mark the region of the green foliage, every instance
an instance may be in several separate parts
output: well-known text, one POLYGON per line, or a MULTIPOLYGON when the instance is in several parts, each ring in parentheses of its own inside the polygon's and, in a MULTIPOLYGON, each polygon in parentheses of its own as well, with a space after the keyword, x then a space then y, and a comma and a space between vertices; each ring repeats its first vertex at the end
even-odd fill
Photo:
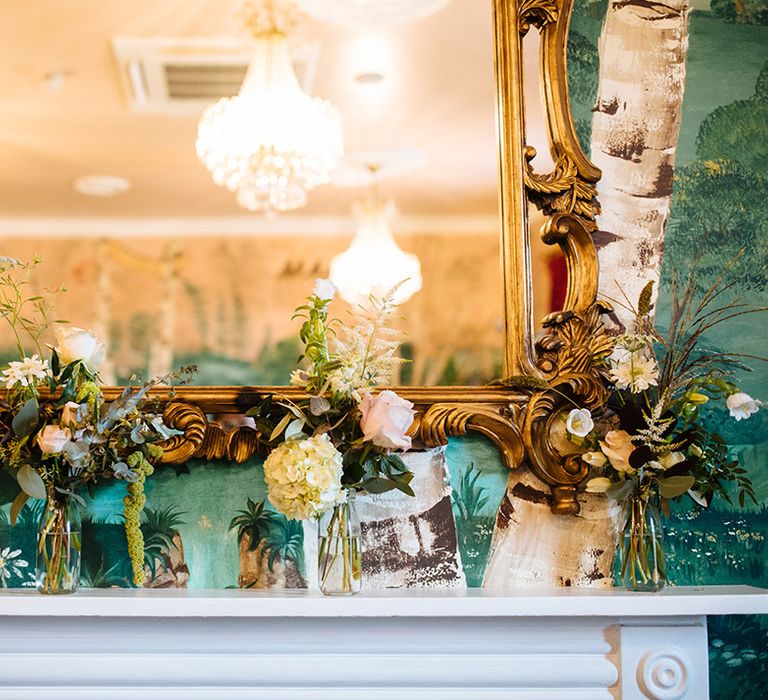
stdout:
POLYGON ((717 17, 727 22, 744 24, 761 25, 768 25, 768 3, 764 0, 711 0, 710 5, 711 12, 717 17))
POLYGON ((454 492, 453 504, 459 518, 468 521, 473 518, 479 516, 481 512, 488 502, 488 498, 484 494, 484 489, 477 482, 482 473, 474 467, 474 463, 471 463, 469 467, 461 474, 458 489, 454 492))
POLYGON ((757 78, 755 89, 755 97, 759 99, 768 99, 768 61, 766 61, 757 78))
POLYGON ((273 511, 268 509, 265 502, 256 503, 249 497, 246 510, 238 511, 238 515, 231 520, 229 530, 237 529, 238 545, 247 537, 249 542, 247 551, 255 551, 266 537, 270 527, 280 516, 273 511))
POLYGON ((714 616, 708 618, 708 636, 710 640, 709 658, 710 664, 710 697, 719 700, 755 700, 765 697, 766 683, 768 676, 768 618, 755 616, 714 616))
POLYGON ((723 268, 723 261, 737 257, 742 250, 747 250, 743 259, 729 271, 728 279, 744 289, 765 290, 768 277, 768 198, 764 195, 768 189, 768 179, 734 162, 722 161, 697 161, 676 170, 672 204, 672 216, 666 233, 664 265, 672 269, 696 269, 700 288, 719 276, 723 268))
POLYGON ((231 520, 229 530, 237 529, 239 545, 246 537, 248 541, 248 551, 255 551, 261 546, 263 554, 268 556, 268 565, 272 572, 276 560, 286 561, 292 560, 301 568, 303 553, 303 527, 300 521, 289 520, 282 515, 267 508, 265 502, 257 503, 248 498, 246 510, 238 511, 239 515, 231 520))
POLYGON ((700 159, 706 161, 731 161, 749 169, 763 178, 768 177, 768 139, 766 135, 768 128, 768 97, 754 98, 746 100, 740 100, 717 108, 702 122, 697 139, 697 154, 700 159))
POLYGON ((567 49, 568 67, 568 81, 569 95, 572 101, 584 104, 594 104, 597 93, 599 69, 599 55, 595 43, 577 30, 573 29, 569 32, 567 49))
POLYGON ((162 562, 176 547, 173 539, 177 532, 178 526, 184 524, 183 517, 186 513, 177 509, 175 505, 171 504, 165 508, 155 509, 145 509, 142 518, 141 530, 144 540, 144 563, 149 567, 152 578, 156 573, 156 562, 162 562))

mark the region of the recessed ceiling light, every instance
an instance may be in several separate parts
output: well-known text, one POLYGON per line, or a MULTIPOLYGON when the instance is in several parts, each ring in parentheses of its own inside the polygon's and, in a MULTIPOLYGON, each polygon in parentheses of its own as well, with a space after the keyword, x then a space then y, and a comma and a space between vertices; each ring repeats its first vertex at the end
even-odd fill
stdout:
POLYGON ((384 77, 381 73, 375 72, 364 72, 357 74, 354 78, 356 82, 363 84, 377 84, 383 81, 384 77))
POLYGON ((87 175, 76 178, 72 185, 74 190, 81 194, 96 197, 112 197, 123 193, 127 191, 131 188, 131 184, 129 180, 122 177, 106 175, 87 175))

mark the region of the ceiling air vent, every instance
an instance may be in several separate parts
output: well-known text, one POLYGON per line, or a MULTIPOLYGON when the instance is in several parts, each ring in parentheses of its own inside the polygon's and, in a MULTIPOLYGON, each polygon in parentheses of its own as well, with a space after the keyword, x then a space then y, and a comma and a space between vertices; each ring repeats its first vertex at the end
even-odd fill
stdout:
MULTIPOLYGON (((151 39, 119 37, 112 42, 121 82, 128 97, 129 104, 134 111, 178 115, 198 114, 208 105, 222 97, 229 97, 237 94, 247 70, 249 55, 241 43, 231 38, 151 39)), ((304 90, 311 95, 319 51, 319 42, 311 42, 294 51, 294 65, 298 79, 304 90)))

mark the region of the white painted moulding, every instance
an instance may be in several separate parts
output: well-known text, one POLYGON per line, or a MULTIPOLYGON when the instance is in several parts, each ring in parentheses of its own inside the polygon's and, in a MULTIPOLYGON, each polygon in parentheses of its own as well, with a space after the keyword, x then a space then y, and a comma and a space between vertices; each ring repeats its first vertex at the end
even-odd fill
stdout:
POLYGON ((389 590, 367 591, 351 598, 327 598, 316 592, 300 591, 173 590, 87 589, 70 596, 44 596, 29 590, 3 591, 0 595, 0 616, 104 616, 123 617, 146 616, 173 617, 456 617, 558 617, 562 616, 605 617, 640 617, 739 614, 768 614, 768 590, 745 586, 706 586, 702 587, 672 587, 657 593, 634 593, 616 589, 581 589, 569 588, 504 591, 485 589, 461 590, 389 590))

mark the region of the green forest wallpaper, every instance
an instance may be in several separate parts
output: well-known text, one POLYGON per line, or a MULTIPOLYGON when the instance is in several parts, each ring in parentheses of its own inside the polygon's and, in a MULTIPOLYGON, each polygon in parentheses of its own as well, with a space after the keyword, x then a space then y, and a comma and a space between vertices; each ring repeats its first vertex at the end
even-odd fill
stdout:
MULTIPOLYGON (((671 216, 667 226, 657 321, 663 327, 669 311, 667 300, 671 278, 695 268, 702 287, 711 284, 726 262, 744 248, 745 260, 733 270, 732 298, 746 298, 751 304, 768 306, 768 6, 764 0, 696 0, 691 6, 682 121, 675 164, 671 216)), ((146 541, 147 587, 242 588, 305 587, 311 584, 311 564, 305 554, 306 527, 270 512, 260 460, 255 459, 238 466, 195 461, 178 468, 161 468, 146 485, 147 502, 142 529, 146 541)), ((422 510, 399 518, 400 502, 386 503, 366 525, 364 570, 374 585, 481 586, 489 556, 496 514, 506 488, 507 474, 492 443, 478 437, 452 439, 445 451, 423 467, 426 479, 446 484, 422 510)), ((745 422, 735 422, 713 408, 708 419, 720 426, 735 458, 748 470, 761 502, 741 509, 721 500, 707 510, 694 506, 678 508, 669 520, 666 535, 671 581, 678 585, 729 584, 768 585, 768 408, 745 422)), ((709 620, 712 697, 721 700, 762 700, 768 691, 768 619, 761 617, 718 617, 709 620)), ((84 522, 83 586, 131 586, 121 514, 124 485, 117 483, 100 490, 88 500, 84 522)), ((598 43, 608 6, 607 0, 576 0, 568 50, 571 101, 579 136, 588 154, 599 69, 598 43)), ((9 527, 9 506, 17 487, 0 475, 0 586, 33 586, 35 536, 41 503, 25 505, 14 528, 9 527)), ((193 359, 203 364, 203 383, 280 383, 293 365, 296 347, 289 342, 260 358, 256 366, 216 357, 176 357, 179 364, 193 359)), ((748 355, 766 355, 766 320, 747 317, 722 326, 706 340, 713 346, 748 355)), ((768 373, 764 364, 755 363, 755 371, 740 378, 744 391, 768 403, 768 373)), ((460 365, 446 367, 447 383, 461 383, 460 365)))

